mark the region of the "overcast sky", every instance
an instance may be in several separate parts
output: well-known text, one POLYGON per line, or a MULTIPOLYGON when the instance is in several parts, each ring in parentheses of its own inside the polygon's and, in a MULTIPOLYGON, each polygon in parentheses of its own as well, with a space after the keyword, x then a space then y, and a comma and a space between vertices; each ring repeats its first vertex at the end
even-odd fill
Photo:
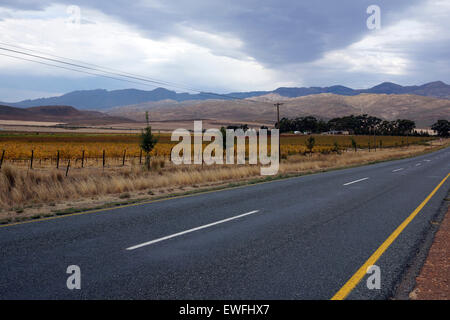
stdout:
MULTIPOLYGON (((0 0, 0 48, 8 44, 142 75, 203 90, 223 93, 234 91, 269 90, 282 86, 327 86, 340 84, 356 88, 366 88, 384 81, 391 81, 404 85, 421 84, 439 79, 450 84, 450 0, 319 0, 267 1, 241 0, 193 0, 187 1, 150 0, 68 1, 0 0), (374 4, 381 8, 381 28, 372 30, 367 27, 367 7, 374 4), (77 24, 77 7, 80 11, 80 20, 77 24)), ((75 90, 103 88, 107 89, 134 88, 152 90, 150 86, 105 79, 19 60, 0 55, 0 100, 10 102, 26 99, 56 95, 75 90)), ((1 55, 13 53, 0 50, 1 55)), ((178 91, 186 91, 179 88, 168 88, 178 91)))

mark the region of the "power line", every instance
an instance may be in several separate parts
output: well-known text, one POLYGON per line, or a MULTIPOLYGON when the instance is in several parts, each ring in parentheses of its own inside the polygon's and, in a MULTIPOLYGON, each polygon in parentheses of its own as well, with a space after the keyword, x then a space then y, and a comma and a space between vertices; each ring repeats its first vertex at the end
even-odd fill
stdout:
MULTIPOLYGON (((103 77, 121 81, 123 81, 131 83, 150 86, 151 85, 141 83, 139 82, 113 77, 106 75, 99 74, 91 72, 70 68, 62 66, 55 65, 39 61, 29 59, 21 57, 14 56, 6 54, 0 53, 0 55, 26 61, 33 62, 44 65, 49 66, 55 67, 67 70, 74 71, 86 74, 103 77)), ((152 87, 156 88, 157 87, 153 85, 152 87)))
MULTIPOLYGON (((121 71, 104 71, 107 69, 114 70, 112 69, 103 67, 78 60, 57 56, 56 56, 41 52, 46 55, 57 57, 59 59, 49 58, 44 56, 28 53, 23 51, 15 50, 3 47, 0 47, 0 50, 2 50, 35 58, 58 63, 88 70, 100 72, 114 75, 110 76, 83 71, 76 69, 64 67, 29 59, 21 58, 23 60, 43 64, 49 66, 57 67, 68 70, 75 71, 92 75, 110 78, 111 79, 129 82, 133 83, 142 84, 141 82, 127 80, 121 78, 127 78, 140 81, 147 83, 151 83, 164 86, 168 86, 185 90, 193 91, 203 95, 207 95, 230 99, 246 101, 260 104, 264 103, 268 104, 269 102, 254 100, 246 98, 234 97, 234 96, 201 91, 196 89, 178 86, 167 82, 144 77, 121 71), (62 59, 74 61, 78 61, 80 63, 73 63, 61 60, 62 59), (97 66, 95 67, 90 67, 86 65, 97 66)), ((2 55, 20 59, 20 57, 2 54, 2 55)), ((26 49, 20 49, 26 51, 37 52, 36 50, 26 49)), ((18 48, 16 46, 0 42, 5 45, 18 48)), ((156 87, 153 84, 152 87, 156 87)))
POLYGON ((153 78, 141 75, 134 73, 127 72, 120 70, 112 68, 101 66, 97 64, 90 63, 75 59, 64 57, 57 55, 51 54, 47 52, 31 49, 26 48, 16 45, 14 45, 0 41, 0 44, 19 49, 31 52, 41 53, 47 56, 53 57, 66 60, 84 64, 85 65, 101 68, 103 72, 109 72, 104 70, 108 70, 120 73, 124 75, 128 75, 141 78, 150 81, 163 85, 169 86, 175 88, 187 90, 203 94, 210 94, 223 96, 227 97, 227 95, 223 95, 212 93, 202 91, 198 89, 192 88, 185 84, 160 80, 153 78))
MULTIPOLYGON (((163 85, 165 84, 157 81, 148 80, 141 78, 135 77, 113 72, 106 72, 97 68, 90 67, 78 64, 68 62, 57 59, 49 58, 16 50, 8 49, 9 48, 0 47, 0 50, 2 50, 24 55, 29 56, 36 58, 54 62, 63 64, 89 70, 98 71, 115 75, 116 76, 127 77, 146 82, 151 82, 159 85, 163 85)), ((32 61, 34 60, 29 60, 32 61)))
MULTIPOLYGON (((84 62, 84 61, 68 58, 56 55, 41 51, 32 49, 25 48, 20 46, 10 44, 3 42, 0 41, 0 44, 19 49, 31 52, 41 53, 42 54, 53 57, 66 60, 84 64, 99 68, 116 72, 118 72, 129 75, 143 78, 154 81, 159 81, 155 79, 140 75, 122 71, 117 69, 110 68, 101 66, 96 64, 84 62)), ((182 84, 173 83, 165 81, 159 80, 162 83, 163 83, 169 86, 174 85, 187 87, 186 85, 182 84)), ((185 89, 189 90, 191 89, 187 88, 185 89)))

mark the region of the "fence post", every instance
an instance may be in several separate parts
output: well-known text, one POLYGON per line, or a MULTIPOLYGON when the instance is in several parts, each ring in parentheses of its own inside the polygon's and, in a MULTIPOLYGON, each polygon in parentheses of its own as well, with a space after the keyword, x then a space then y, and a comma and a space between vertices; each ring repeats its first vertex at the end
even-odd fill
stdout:
POLYGON ((34 154, 34 150, 32 150, 31 153, 30 165, 30 169, 33 169, 33 164, 34 154))
POLYGON ((139 162, 139 164, 142 164, 142 149, 140 149, 139 162))
POLYGON ((125 166, 126 150, 125 148, 123 155, 123 160, 122 158, 123 162, 122 160, 122 166, 125 166))
POLYGON ((65 175, 67 178, 68 174, 68 173, 70 165, 70 160, 69 158, 66 170, 66 173, 65 175))
POLYGON ((103 170, 105 166, 105 150, 103 150, 103 170))
POLYGON ((58 149, 57 154, 57 159, 56 168, 59 169, 59 164, 60 156, 60 152, 58 149))
POLYGON ((0 169, 1 169, 3 162, 5 153, 5 149, 4 151, 3 149, 2 154, 0 161, 0 169))
POLYGON ((85 150, 82 150, 82 162, 81 167, 84 168, 84 162, 85 150))

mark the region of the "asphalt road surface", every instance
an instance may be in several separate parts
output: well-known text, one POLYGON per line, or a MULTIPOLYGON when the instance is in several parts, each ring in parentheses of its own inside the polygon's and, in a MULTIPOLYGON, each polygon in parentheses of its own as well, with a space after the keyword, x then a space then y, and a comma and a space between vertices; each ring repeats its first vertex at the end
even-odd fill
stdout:
MULTIPOLYGON (((450 172, 450 148, 413 158, 305 176, 255 185, 99 212, 61 217, 56 219, 0 227, 0 299, 101 299, 105 298, 142 299, 331 299, 406 218, 410 216, 450 172), (69 290, 66 285, 69 276, 66 272, 69 265, 78 265, 81 271, 81 289, 69 290)), ((450 187, 450 177, 441 186, 374 264, 380 268, 381 289, 370 289, 366 286, 368 274, 349 291, 348 299, 382 299, 391 296, 395 285, 419 246, 450 187)))

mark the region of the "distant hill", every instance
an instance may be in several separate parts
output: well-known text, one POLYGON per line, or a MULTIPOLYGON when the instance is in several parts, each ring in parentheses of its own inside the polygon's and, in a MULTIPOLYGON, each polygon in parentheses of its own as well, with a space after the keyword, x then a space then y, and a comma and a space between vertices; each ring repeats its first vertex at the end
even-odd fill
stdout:
POLYGON ((77 124, 94 125, 118 123, 131 122, 135 121, 122 117, 108 115, 104 113, 96 111, 81 111, 69 106, 42 106, 26 108, 22 108, 0 105, 0 120, 38 121, 49 122, 58 122, 70 124, 77 124))
POLYGON ((138 104, 148 102, 154 102, 167 100, 171 100, 181 102, 187 101, 218 100, 242 99, 261 96, 269 94, 276 94, 283 97, 294 98, 303 96, 327 93, 346 96, 353 96, 365 93, 388 94, 410 94, 445 99, 450 99, 450 86, 441 81, 437 81, 418 86, 403 86, 393 83, 385 82, 368 89, 354 89, 338 85, 327 87, 281 87, 275 90, 271 91, 234 92, 220 96, 213 93, 202 93, 198 94, 180 93, 162 88, 158 88, 151 91, 147 91, 134 89, 128 89, 108 91, 103 89, 70 92, 61 96, 31 100, 26 100, 14 103, 4 103, 2 104, 18 107, 29 107, 45 105, 69 105, 79 109, 104 110, 119 106, 138 104))
POLYGON ((111 91, 103 89, 75 91, 56 97, 43 98, 31 100, 26 100, 15 103, 2 103, 4 104, 17 107, 29 107, 45 105, 70 105, 76 108, 86 110, 102 110, 117 106, 134 104, 151 101, 159 101, 169 99, 177 101, 196 100, 202 100, 211 98, 211 95, 194 94, 184 93, 178 93, 162 88, 158 88, 151 91, 132 89, 115 90, 111 91))
POLYGON ((273 124, 276 118, 276 114, 273 101, 283 101, 280 111, 282 117, 296 117, 308 115, 312 115, 326 120, 347 115, 364 113, 384 119, 389 120, 401 118, 414 120, 419 127, 428 127, 439 119, 450 119, 450 100, 427 97, 409 94, 361 94, 353 96, 348 96, 325 93, 292 98, 283 97, 272 93, 267 95, 252 98, 252 101, 244 100, 235 100, 231 101, 217 100, 178 102, 174 101, 156 102, 151 102, 135 105, 114 108, 108 114, 115 116, 124 116, 140 121, 145 118, 145 111, 149 111, 150 118, 154 121, 166 121, 200 119, 211 119, 236 122, 259 122, 273 124))

